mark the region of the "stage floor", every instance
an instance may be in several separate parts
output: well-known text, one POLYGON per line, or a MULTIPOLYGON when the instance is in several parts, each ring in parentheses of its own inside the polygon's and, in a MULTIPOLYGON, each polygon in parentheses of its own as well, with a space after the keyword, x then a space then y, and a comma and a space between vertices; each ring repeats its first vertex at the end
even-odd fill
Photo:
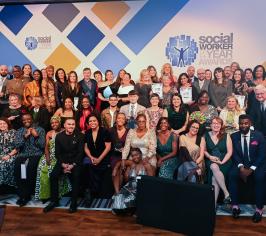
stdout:
MULTIPOLYGON (((135 218, 127 216, 122 217, 114 216, 111 212, 101 211, 91 211, 81 210, 76 213, 72 214, 67 213, 65 209, 57 209, 47 214, 43 214, 41 208, 21 208, 13 206, 7 206, 4 223, 0 235, 13 236, 13 235, 24 236, 34 236, 32 235, 44 236, 55 235, 60 236, 67 235, 71 236, 82 235, 91 235, 95 236, 100 235, 104 236, 131 235, 181 235, 150 227, 139 225, 135 223, 135 218)), ((264 218, 262 222, 258 224, 252 223, 250 217, 243 217, 237 220, 235 220, 228 216, 217 216, 215 235, 222 235, 229 236, 236 235, 247 236, 254 235, 254 236, 266 234, 266 219, 264 218)))

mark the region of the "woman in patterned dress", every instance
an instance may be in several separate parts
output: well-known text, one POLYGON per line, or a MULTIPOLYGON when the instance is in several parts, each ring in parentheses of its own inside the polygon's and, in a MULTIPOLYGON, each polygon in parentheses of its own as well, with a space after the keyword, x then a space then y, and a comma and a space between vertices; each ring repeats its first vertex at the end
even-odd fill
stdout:
MULTIPOLYGON (((53 116, 50 121, 52 129, 52 130, 47 133, 46 138, 45 154, 41 157, 38 167, 37 172, 36 184, 35 193, 35 199, 38 200, 45 200, 49 198, 50 196, 50 182, 49 177, 56 163, 55 152, 55 138, 56 134, 62 131, 62 129, 60 123, 61 122, 60 117, 56 116, 53 116)), ((71 186, 69 181, 66 181, 69 179, 61 179, 59 183, 59 190, 60 196, 62 196, 68 192, 71 191, 71 186)))
POLYGON ((15 140, 16 132, 14 129, 10 129, 10 122, 5 118, 0 118, 0 185, 4 185, 15 186, 14 171, 14 165, 17 152, 15 148, 15 140))

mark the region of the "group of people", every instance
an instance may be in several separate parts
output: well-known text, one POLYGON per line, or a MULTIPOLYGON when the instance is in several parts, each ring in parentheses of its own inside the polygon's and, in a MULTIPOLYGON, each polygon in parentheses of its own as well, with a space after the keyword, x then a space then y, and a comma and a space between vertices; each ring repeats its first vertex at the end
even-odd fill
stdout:
POLYGON ((59 198, 72 190, 71 204, 69 210, 74 213, 77 209, 77 198, 81 193, 95 197, 101 192, 108 169, 112 169, 112 178, 114 189, 114 207, 131 208, 134 204, 136 189, 136 179, 139 174, 214 185, 216 203, 221 189, 224 196, 224 203, 232 205, 232 214, 237 219, 241 211, 238 205, 238 188, 239 180, 246 182, 249 177, 254 177, 256 201, 256 208, 253 218, 253 222, 259 222, 262 217, 264 198, 266 162, 266 84, 264 67, 260 64, 253 69, 248 68, 243 71, 236 61, 224 68, 218 67, 213 71, 201 68, 196 72, 194 66, 189 66, 186 73, 181 73, 177 79, 169 63, 163 64, 160 76, 154 66, 149 66, 140 72, 140 78, 134 81, 124 69, 120 70, 115 80, 112 70, 107 70, 104 75, 99 70, 92 73, 90 68, 83 68, 83 78, 79 81, 77 73, 73 71, 66 73, 62 67, 55 71, 52 64, 41 70, 32 70, 31 65, 13 66, 13 70, 9 72, 7 66, 0 65, 0 185, 7 185, 17 187, 18 198, 17 205, 25 206, 34 192, 36 200, 45 200, 50 199, 50 203, 44 208, 44 212, 48 212, 59 205, 59 198))

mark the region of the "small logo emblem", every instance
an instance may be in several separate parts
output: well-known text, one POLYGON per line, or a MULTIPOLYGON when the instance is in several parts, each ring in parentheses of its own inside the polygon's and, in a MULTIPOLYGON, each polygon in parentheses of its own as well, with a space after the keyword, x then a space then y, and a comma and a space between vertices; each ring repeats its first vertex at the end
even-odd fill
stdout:
POLYGON ((25 46, 26 46, 28 50, 33 50, 37 48, 38 42, 36 38, 34 37, 27 37, 25 41, 25 46))
POLYGON ((172 66, 183 67, 190 65, 195 61, 198 51, 197 43, 196 43, 194 39, 191 38, 191 36, 182 35, 174 37, 170 37, 166 47, 166 54, 167 58, 171 61, 172 66))

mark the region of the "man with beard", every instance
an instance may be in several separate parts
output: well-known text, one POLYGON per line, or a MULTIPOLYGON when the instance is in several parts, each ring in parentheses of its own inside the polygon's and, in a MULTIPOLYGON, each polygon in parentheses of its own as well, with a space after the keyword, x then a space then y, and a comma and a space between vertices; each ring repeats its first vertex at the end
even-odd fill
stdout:
POLYGON ((250 129, 251 123, 251 118, 247 115, 239 115, 239 131, 231 135, 233 144, 233 153, 232 158, 234 163, 230 172, 229 173, 229 191, 231 196, 232 202, 232 214, 234 218, 238 218, 241 211, 238 205, 238 187, 239 179, 246 183, 248 178, 253 177, 255 184, 255 194, 256 210, 252 218, 252 222, 256 223, 262 220, 262 216, 264 204, 265 175, 266 165, 265 157, 266 145, 265 140, 263 136, 259 131, 255 131, 250 129))
POLYGON ((0 65, 0 116, 1 116, 3 111, 4 111, 7 106, 8 108, 8 97, 6 91, 6 85, 9 78, 8 73, 8 67, 5 65, 0 65))
POLYGON ((84 155, 84 137, 82 133, 76 131, 75 128, 76 124, 74 118, 67 118, 64 124, 65 130, 57 135, 55 139, 55 154, 57 162, 50 176, 51 190, 51 202, 44 209, 44 214, 52 210, 59 205, 59 194, 58 196, 59 188, 58 183, 61 175, 67 175, 72 182, 72 193, 71 202, 69 210, 70 213, 73 213, 77 211, 77 199, 79 191, 79 182, 81 167, 84 155))
POLYGON ((40 159, 44 152, 45 142, 45 132, 43 128, 34 125, 32 117, 30 114, 22 114, 22 122, 24 127, 20 128, 17 132, 15 143, 16 143, 16 148, 19 153, 15 162, 15 178, 17 185, 19 198, 16 205, 22 206, 26 205, 31 198, 31 194, 34 192, 36 180, 37 167, 40 159))

